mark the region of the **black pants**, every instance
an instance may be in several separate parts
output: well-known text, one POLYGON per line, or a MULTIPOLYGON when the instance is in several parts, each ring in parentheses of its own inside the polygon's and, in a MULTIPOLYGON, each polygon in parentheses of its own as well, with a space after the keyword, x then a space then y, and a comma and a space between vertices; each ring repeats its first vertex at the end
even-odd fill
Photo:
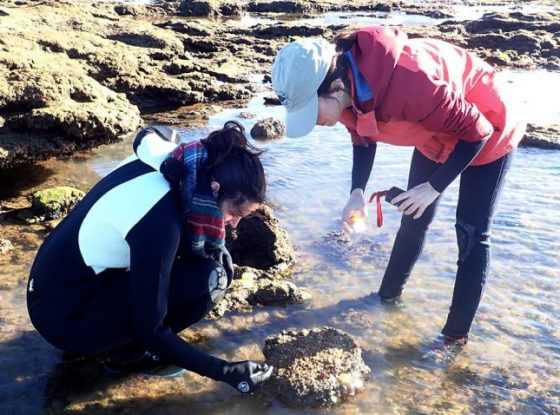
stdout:
MULTIPOLYGON (((488 271, 490 258, 490 230, 498 198, 504 183, 504 179, 510 166, 513 154, 509 154, 489 164, 469 167, 461 174, 458 205, 456 212, 456 229, 459 252, 458 265, 452 301, 446 324, 442 332, 449 336, 464 336, 468 334, 479 304, 488 271)), ((417 221, 410 216, 403 215, 388 265, 378 294, 385 299, 401 295, 404 286, 423 248, 426 232, 434 217, 440 199, 438 198, 417 221)), ((408 184, 409 189, 428 180, 431 175, 440 165, 428 159, 416 150, 413 155, 408 184)))
MULTIPOLYGON (((35 273, 33 280, 33 290, 28 290, 28 309, 33 324, 40 334, 51 344, 64 351, 88 355, 93 355, 113 350, 129 344, 133 341, 128 292, 130 273, 124 270, 109 269, 95 276, 69 278, 67 270, 61 270, 57 273, 35 273)), ((164 323, 176 333, 200 320, 213 308, 215 302, 220 296, 210 279, 211 275, 216 275, 215 268, 222 266, 212 260, 192 257, 184 260, 176 259, 172 269, 168 301, 168 310, 164 323)))

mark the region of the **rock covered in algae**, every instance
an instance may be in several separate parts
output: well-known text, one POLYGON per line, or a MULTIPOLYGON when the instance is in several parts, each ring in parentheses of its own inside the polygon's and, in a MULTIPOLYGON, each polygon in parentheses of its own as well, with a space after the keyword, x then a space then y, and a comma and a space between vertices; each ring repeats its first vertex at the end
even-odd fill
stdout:
POLYGON ((255 139, 260 140, 264 140, 277 139, 282 137, 285 133, 285 127, 282 121, 281 121, 271 117, 259 121, 255 123, 250 132, 251 136, 255 139))
POLYGON ((84 192, 74 188, 66 186, 58 186, 34 192, 31 196, 31 200, 33 213, 48 220, 60 218, 69 212, 84 196, 84 192))
POLYGON ((297 407, 321 407, 333 405, 343 400, 362 388, 370 372, 369 368, 363 360, 361 350, 349 335, 337 329, 329 327, 310 329, 306 329, 298 331, 287 330, 266 339, 263 352, 268 363, 276 368, 274 377, 266 384, 266 390, 288 406, 297 407))

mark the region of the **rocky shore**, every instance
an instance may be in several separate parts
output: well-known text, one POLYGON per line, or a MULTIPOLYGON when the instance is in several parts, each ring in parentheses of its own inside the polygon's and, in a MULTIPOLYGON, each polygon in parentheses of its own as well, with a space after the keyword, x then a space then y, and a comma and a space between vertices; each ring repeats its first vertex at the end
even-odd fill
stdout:
POLYGON ((303 17, 327 11, 360 11, 369 13, 398 12, 428 16, 446 20, 440 25, 403 28, 412 36, 429 36, 447 40, 475 51, 495 65, 503 67, 560 69, 560 27, 558 10, 534 13, 510 12, 490 13, 477 20, 467 21, 454 20, 453 7, 397 2, 273 1, 224 2, 218 1, 178 1, 156 2, 152 5, 91 2, 17 0, 4 2, 0 10, 0 169, 8 169, 50 157, 70 154, 82 149, 117 140, 131 133, 155 112, 162 112, 193 105, 248 99, 259 86, 250 76, 268 73, 277 49, 295 36, 322 36, 330 38, 345 25, 298 25, 287 20, 273 21, 289 13, 303 17), (245 12, 256 16, 256 25, 247 25, 241 17, 245 12))

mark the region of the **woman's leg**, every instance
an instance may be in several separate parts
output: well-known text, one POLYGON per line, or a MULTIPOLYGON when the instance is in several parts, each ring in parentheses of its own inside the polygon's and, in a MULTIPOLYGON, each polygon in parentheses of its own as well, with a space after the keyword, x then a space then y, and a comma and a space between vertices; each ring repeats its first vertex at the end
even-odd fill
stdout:
POLYGON ((506 174, 509 168, 514 154, 510 153, 495 162, 481 166, 471 166, 464 171, 461 176, 456 226, 457 238, 459 250, 458 267, 451 306, 447 321, 442 332, 445 336, 456 337, 462 337, 467 336, 479 304, 489 265, 490 257, 490 231, 498 200, 506 174))
POLYGON ((108 270, 96 276, 79 277, 62 275, 62 269, 59 275, 42 273, 36 267, 32 272, 28 288, 28 308, 32 322, 41 335, 54 346, 68 352, 86 355, 95 355, 115 348, 127 343, 131 337, 129 325, 128 307, 128 273, 122 270, 108 270))
MULTIPOLYGON (((68 276, 42 275, 35 269, 28 288, 28 307, 33 324, 45 339, 62 350, 78 354, 93 355, 122 348, 130 349, 132 337, 129 313, 129 273, 122 270, 108 270, 96 276, 80 278, 69 278, 68 276)), ((210 259, 190 257, 184 260, 177 258, 172 271, 166 322, 176 333, 203 318, 224 293, 227 286, 227 277, 223 268, 219 263, 210 259)), ((138 344, 137 349, 143 348, 138 344)))
MULTIPOLYGON (((400 296, 407 280, 423 248, 426 232, 435 215, 440 198, 438 197, 425 211, 423 215, 418 219, 413 219, 413 216, 402 215, 401 224, 395 240, 389 262, 387 267, 379 290, 379 294, 382 299, 390 299, 400 296)), ((439 165, 425 157, 416 149, 413 155, 409 174, 408 185, 408 189, 427 181, 439 165)))
POLYGON ((227 276, 224 268, 218 262, 212 259, 190 256, 188 257, 178 257, 173 265, 169 292, 168 313, 164 322, 176 333, 201 320, 215 305, 223 296, 227 288, 227 276))

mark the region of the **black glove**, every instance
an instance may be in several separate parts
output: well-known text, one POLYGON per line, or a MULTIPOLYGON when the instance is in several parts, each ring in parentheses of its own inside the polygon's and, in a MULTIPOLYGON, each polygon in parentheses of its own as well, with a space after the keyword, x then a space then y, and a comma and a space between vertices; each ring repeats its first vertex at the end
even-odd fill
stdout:
POLYGON ((232 281, 234 273, 234 266, 231 255, 225 246, 217 253, 217 260, 222 266, 225 270, 228 278, 228 288, 232 281))
POLYGON ((219 380, 227 383, 242 393, 250 393, 254 391, 257 385, 268 380, 271 376, 274 368, 266 363, 261 364, 251 361, 241 361, 243 362, 225 363, 222 369, 222 375, 219 380))

